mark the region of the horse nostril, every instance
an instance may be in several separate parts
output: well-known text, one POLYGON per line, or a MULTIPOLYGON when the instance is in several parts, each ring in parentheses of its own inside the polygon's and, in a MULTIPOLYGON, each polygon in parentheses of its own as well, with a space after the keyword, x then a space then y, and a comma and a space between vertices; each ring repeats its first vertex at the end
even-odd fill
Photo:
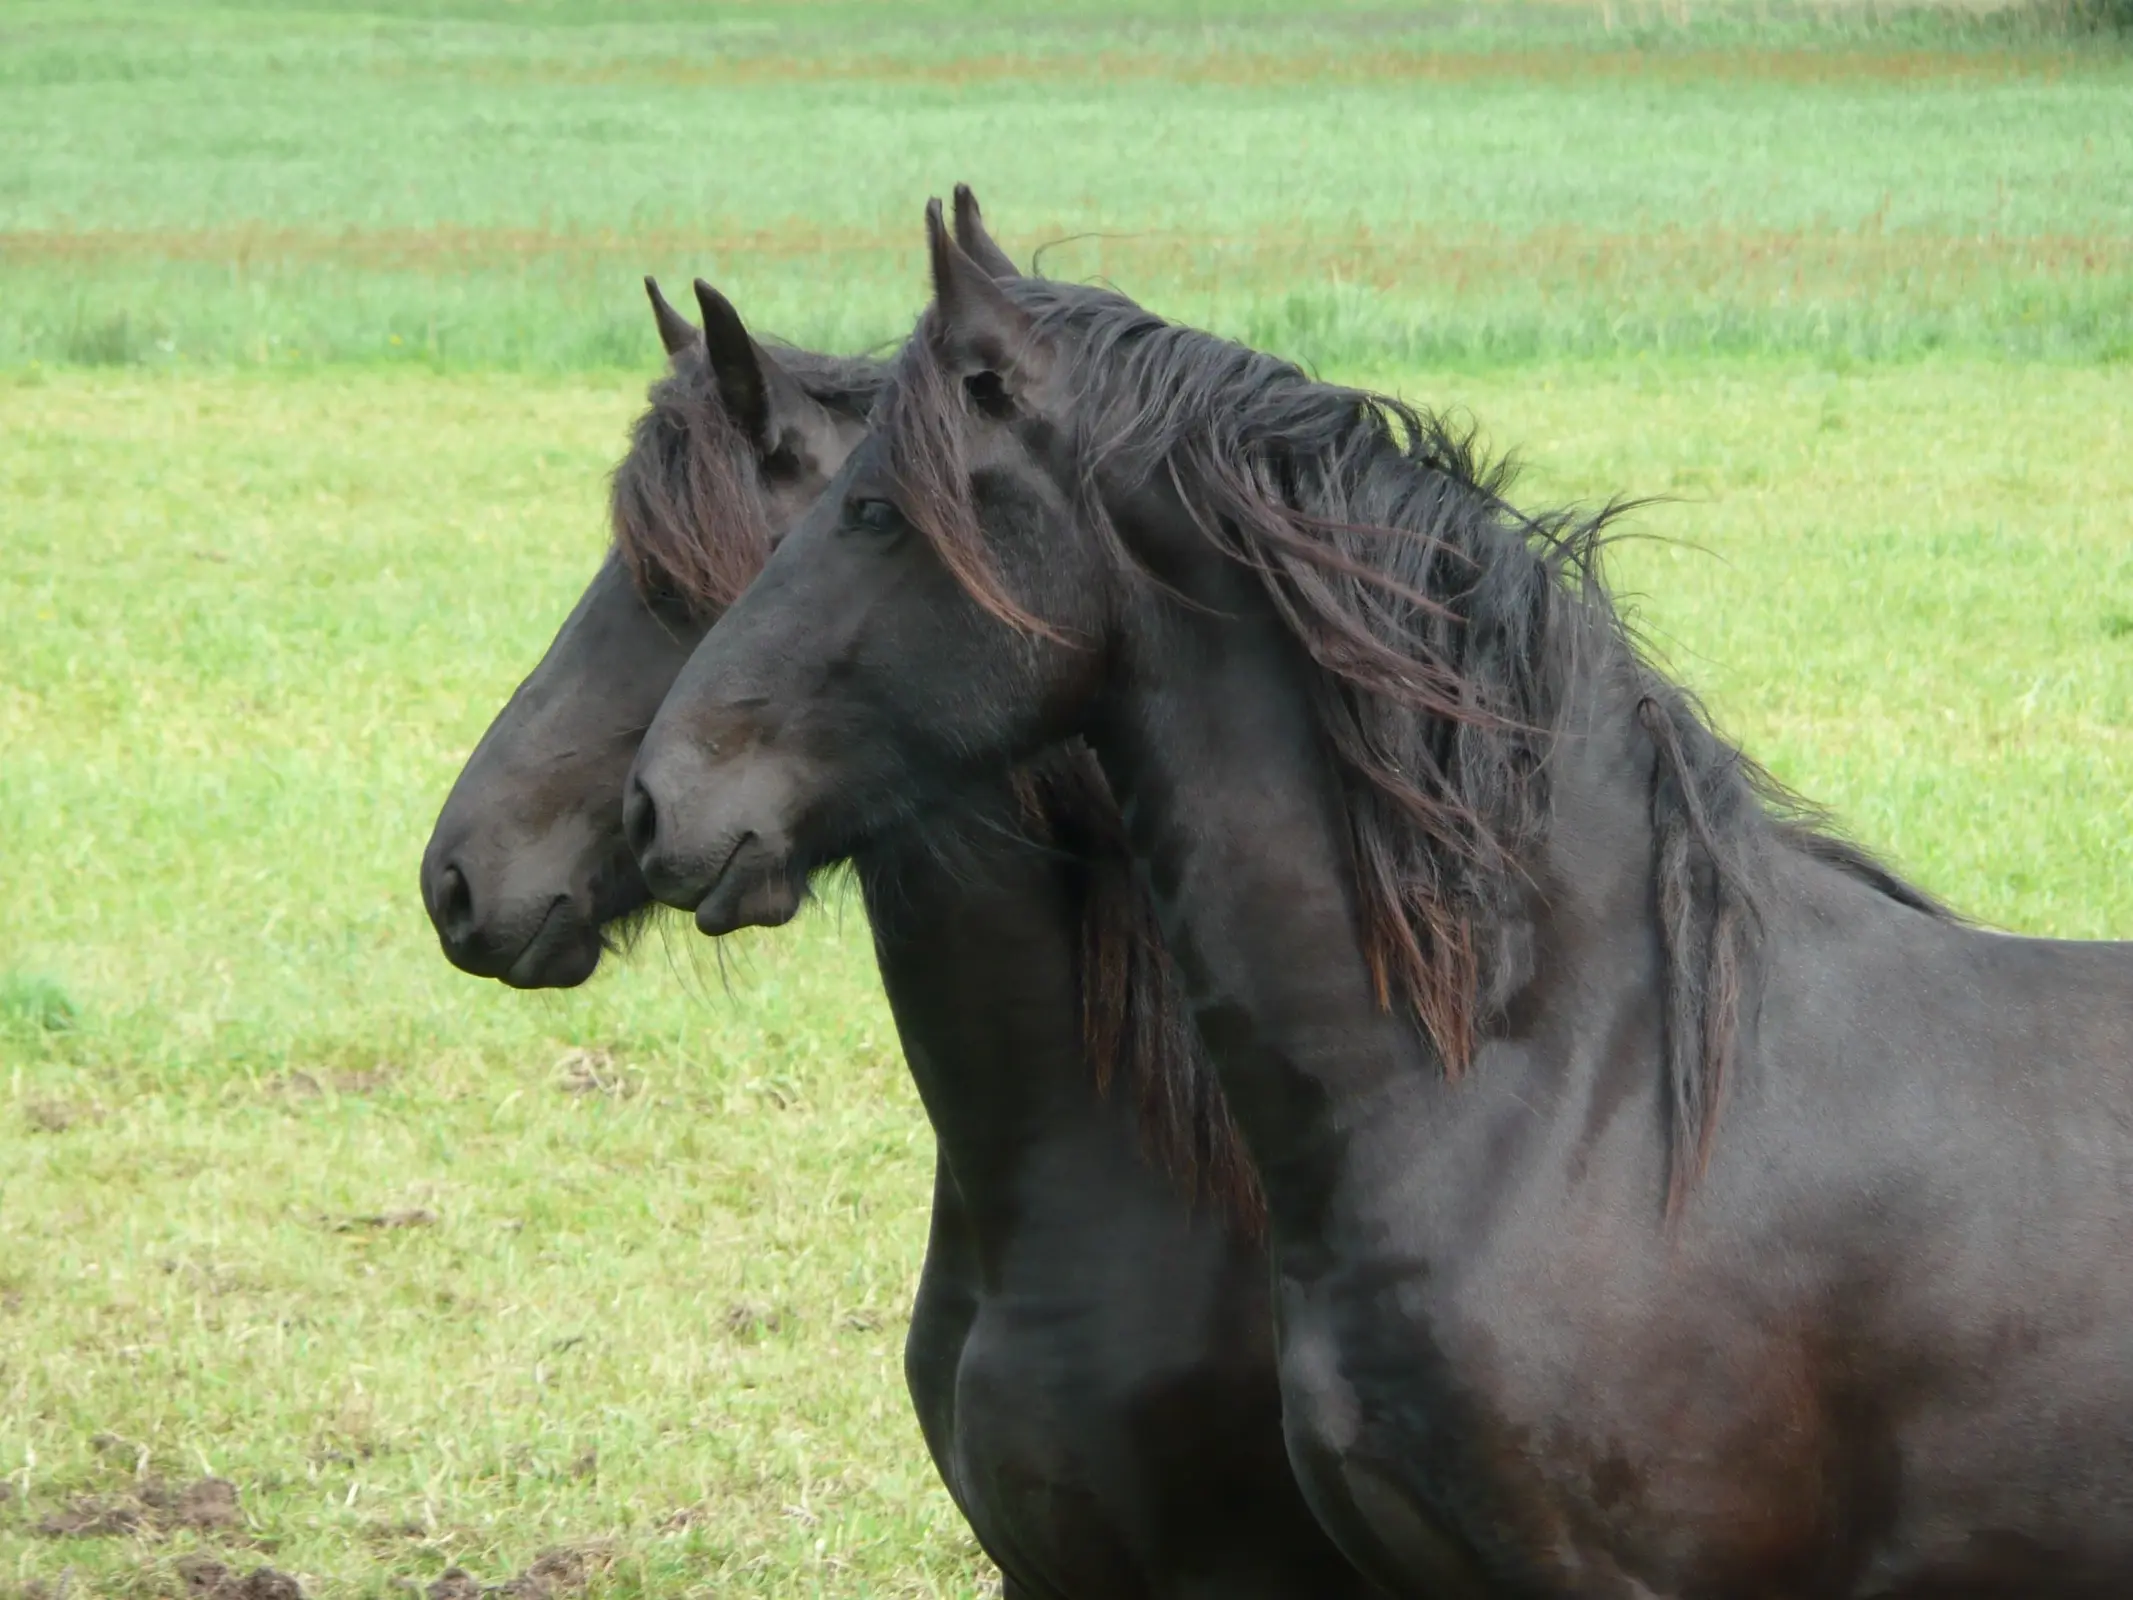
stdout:
POLYGON ((625 840, 631 850, 641 861, 649 854, 657 839, 659 821, 656 805, 641 778, 633 775, 625 802, 624 825, 625 840))
POLYGON ((440 874, 436 906, 439 927, 448 938, 463 939, 474 924, 474 907, 471 889, 462 870, 455 864, 447 863, 440 874))

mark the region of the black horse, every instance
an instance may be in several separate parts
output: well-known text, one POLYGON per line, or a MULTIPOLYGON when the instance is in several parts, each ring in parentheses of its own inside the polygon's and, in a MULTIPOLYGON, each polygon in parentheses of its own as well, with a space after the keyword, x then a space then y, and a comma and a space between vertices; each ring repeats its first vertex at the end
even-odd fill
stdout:
POLYGON ((1523 516, 1466 438, 1394 400, 1315 382, 1286 364, 1157 318, 1109 291, 987 278, 944 231, 929 211, 935 293, 864 444, 683 672, 637 754, 628 822, 652 891, 720 932, 901 812, 1078 732, 1098 753, 1267 1197, 1277 1270, 1282 1389, 1292 1459, 1321 1522, 1385 1586, 1450 1595, 1780 1597, 2104 1596, 2133 1589, 2133 949, 2003 937, 1967 926, 1824 828, 1745 759, 1635 650, 1595 571, 1607 519, 1523 516))
MULTIPOLYGON (((932 1228, 905 1352, 908 1383, 933 1460, 1013 1597, 1360 1596, 1367 1592, 1307 1512, 1283 1453, 1258 1198, 1175 992, 1108 793, 1086 752, 1062 751, 965 796, 955 815, 888 830, 856 861, 892 1012, 939 1144, 932 1228)), ((709 342, 655 296, 672 361, 614 483, 615 550, 535 672, 495 721, 446 802, 423 867, 424 896, 453 961, 524 986, 581 982, 600 960, 600 932, 648 903, 622 838, 622 780, 639 736, 693 645, 851 443, 880 379, 878 368, 752 345, 725 302, 699 284, 709 342)), ((987 247, 970 207, 965 237, 987 247)))

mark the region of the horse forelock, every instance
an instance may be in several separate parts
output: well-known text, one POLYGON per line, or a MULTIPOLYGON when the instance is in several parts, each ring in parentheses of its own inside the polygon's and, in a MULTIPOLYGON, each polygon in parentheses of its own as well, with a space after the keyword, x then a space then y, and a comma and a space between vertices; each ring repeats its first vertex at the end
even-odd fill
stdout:
POLYGON ((731 604, 767 558, 771 538, 752 445, 725 410, 702 354, 686 351, 648 393, 649 405, 633 426, 629 449, 613 473, 610 500, 613 543, 642 599, 679 601, 693 615, 707 620, 731 604))
MULTIPOLYGON (((673 369, 649 388, 647 407, 632 428, 630 447, 611 478, 611 536, 640 596, 647 600, 671 598, 705 621, 729 607, 766 561, 773 538, 755 447, 727 411, 704 353, 698 348, 676 356, 673 369)), ((808 397, 841 417, 863 418, 879 393, 887 369, 879 362, 777 346, 774 357, 808 397)))

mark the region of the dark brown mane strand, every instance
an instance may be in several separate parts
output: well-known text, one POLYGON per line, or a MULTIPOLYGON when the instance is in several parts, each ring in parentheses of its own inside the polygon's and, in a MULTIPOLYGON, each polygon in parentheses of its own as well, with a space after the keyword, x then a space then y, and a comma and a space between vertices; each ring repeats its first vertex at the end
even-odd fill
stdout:
MULTIPOLYGON (((613 541, 639 594, 648 600, 672 599, 700 618, 715 615, 731 604, 768 558, 771 540, 753 445, 726 410, 700 340, 676 356, 672 370, 649 388, 647 409, 633 426, 629 450, 612 475, 610 504, 613 541)), ((884 365, 861 358, 840 358, 780 345, 769 348, 806 395, 835 412, 856 417, 867 414, 887 377, 884 365)))
POLYGON ((767 559, 771 538, 757 481, 753 446, 727 414, 701 351, 684 350, 676 359, 674 370, 651 387, 648 407, 633 426, 629 449, 611 478, 612 537, 639 594, 647 600, 679 600, 693 616, 707 617, 730 605, 767 559))
POLYGON ((1757 920, 1755 898, 1718 831, 1731 819, 1713 819, 1706 806, 1716 800, 1740 801, 1741 789, 1707 781, 1702 766, 1730 764, 1730 749, 1691 755, 1691 743, 1713 744, 1677 697, 1648 692, 1638 702, 1638 717, 1661 755, 1652 806, 1655 835, 1656 896, 1662 942, 1668 964, 1665 1040, 1674 1133, 1669 1165, 1667 1209, 1677 1210, 1689 1187, 1705 1171, 1735 1040, 1742 970, 1757 920))
POLYGON ((908 514, 926 516, 930 541, 959 583, 987 612, 1020 631, 1056 638, 1049 625, 1020 606, 993 576, 968 488, 969 472, 956 422, 963 402, 962 384, 939 360, 911 361, 908 344, 883 400, 896 424, 883 433, 888 473, 897 498, 908 514))
MULTIPOLYGON (((1258 575, 1275 610, 1317 668, 1316 703, 1342 783, 1363 912, 1362 949, 1383 1003, 1408 1009, 1456 1076, 1527 974, 1514 917, 1552 810, 1547 759, 1573 682, 1610 659, 1647 687, 1640 713, 1662 756, 1653 802, 1661 924, 1667 950, 1673 1206, 1702 1168, 1734 1046, 1755 931, 1758 852, 1767 839, 1817 856, 1923 910, 1932 905, 1856 849, 1824 840, 1804 808, 1711 729, 1690 699, 1645 662, 1599 576, 1598 555, 1625 503, 1590 514, 1521 512, 1507 501, 1515 468, 1478 451, 1473 430, 1387 396, 1316 382, 1291 364, 1159 318, 1110 291, 1026 279, 1002 286, 1048 342, 1072 423, 1081 512, 1117 562, 1131 563, 1097 493, 1096 480, 1172 482, 1206 539, 1258 575)), ((907 346, 877 420, 913 521, 977 601, 1009 623, 1026 615, 995 573, 979 525, 960 443, 967 397, 941 360, 931 309, 907 346)))
POLYGON ((1080 979, 1086 1045, 1102 1091, 1129 1097, 1150 1162, 1173 1176, 1192 1199, 1209 1201, 1252 1238, 1264 1237, 1264 1197, 1187 1005, 1145 885, 1134 867, 1123 818, 1093 753, 1077 740, 1046 752, 1020 774, 1035 808, 1033 834, 1070 855, 1082 877, 1083 924, 1080 979))

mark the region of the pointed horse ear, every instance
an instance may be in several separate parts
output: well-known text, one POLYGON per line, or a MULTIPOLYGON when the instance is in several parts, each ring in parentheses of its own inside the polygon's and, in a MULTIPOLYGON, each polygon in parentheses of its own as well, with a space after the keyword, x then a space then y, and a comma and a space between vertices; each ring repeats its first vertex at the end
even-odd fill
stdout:
POLYGON ((769 448, 772 379, 765 360, 730 301, 700 277, 693 284, 704 322, 704 337, 710 365, 723 405, 748 439, 760 450, 769 448))
POLYGON ((1042 378, 1048 362, 1032 318, 955 241, 944 222, 939 199, 929 200, 926 214, 935 303, 934 336, 939 354, 981 399, 986 387, 1009 399, 1021 395, 1042 378))
POLYGON ((965 253, 990 276, 997 280, 1013 279, 1023 276, 1010 256, 994 241, 985 227, 977 200, 968 185, 958 183, 953 191, 953 231, 955 240, 965 253))
POLYGON ((644 279, 645 288, 653 309, 663 347, 671 359, 699 342, 700 336, 697 329, 665 299, 654 277, 647 275, 644 279))

